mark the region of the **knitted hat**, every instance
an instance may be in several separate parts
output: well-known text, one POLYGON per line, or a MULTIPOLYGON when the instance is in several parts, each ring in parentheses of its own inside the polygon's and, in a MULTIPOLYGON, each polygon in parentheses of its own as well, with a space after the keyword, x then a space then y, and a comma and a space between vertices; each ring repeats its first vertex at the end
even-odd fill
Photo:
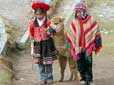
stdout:
POLYGON ((84 3, 80 2, 81 3, 76 3, 75 8, 75 10, 86 10, 86 5, 84 3))

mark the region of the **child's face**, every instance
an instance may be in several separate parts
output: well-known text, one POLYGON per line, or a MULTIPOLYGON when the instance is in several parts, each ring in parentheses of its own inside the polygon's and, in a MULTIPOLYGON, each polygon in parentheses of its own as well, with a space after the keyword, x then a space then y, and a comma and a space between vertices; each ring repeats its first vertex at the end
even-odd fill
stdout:
POLYGON ((42 20, 44 18, 45 14, 44 12, 38 12, 38 10, 35 14, 37 18, 37 19, 42 20))
POLYGON ((81 12, 82 11, 78 10, 76 12, 77 19, 78 17, 80 20, 81 16, 81 12))

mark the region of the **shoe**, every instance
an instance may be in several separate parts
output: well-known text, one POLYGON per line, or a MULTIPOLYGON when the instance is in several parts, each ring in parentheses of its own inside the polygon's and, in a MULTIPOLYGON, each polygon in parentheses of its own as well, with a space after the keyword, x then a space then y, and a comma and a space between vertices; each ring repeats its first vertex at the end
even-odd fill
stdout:
POLYGON ((82 78, 80 81, 80 85, 85 85, 86 84, 85 79, 82 78))
POLYGON ((53 83, 53 81, 47 81, 47 85, 52 85, 53 83))
POLYGON ((84 80, 82 81, 80 81, 80 85, 85 85, 86 83, 84 80))
POLYGON ((59 82, 63 82, 63 80, 59 80, 59 82))
POLYGON ((40 85, 45 85, 47 83, 45 82, 40 82, 40 85))
POLYGON ((87 85, 93 85, 95 84, 91 81, 87 81, 86 84, 87 85))

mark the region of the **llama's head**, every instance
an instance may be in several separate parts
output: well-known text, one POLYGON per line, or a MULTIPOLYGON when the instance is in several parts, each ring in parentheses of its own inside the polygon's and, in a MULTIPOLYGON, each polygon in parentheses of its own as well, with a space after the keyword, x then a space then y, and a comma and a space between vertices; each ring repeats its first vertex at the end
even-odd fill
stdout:
POLYGON ((64 18, 56 16, 57 17, 53 17, 51 20, 52 24, 51 22, 51 27, 57 30, 55 31, 58 32, 64 31, 64 18))

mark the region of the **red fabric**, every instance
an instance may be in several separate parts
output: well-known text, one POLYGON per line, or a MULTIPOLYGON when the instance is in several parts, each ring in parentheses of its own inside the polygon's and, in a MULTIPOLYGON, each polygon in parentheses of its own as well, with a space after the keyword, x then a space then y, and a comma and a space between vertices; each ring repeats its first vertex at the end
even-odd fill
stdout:
MULTIPOLYGON (((99 46, 100 47, 95 48, 94 51, 95 49, 95 54, 99 53, 100 49, 103 47, 101 43, 99 46)), ((99 34, 98 32, 95 37, 95 39, 99 39, 101 36, 100 32, 99 34)))
POLYGON ((46 12, 47 11, 48 11, 50 7, 49 5, 42 2, 33 2, 32 4, 32 8, 35 9, 40 8, 44 8, 46 12))
POLYGON ((93 28, 94 31, 94 27, 97 26, 97 22, 94 22, 91 26, 91 27, 86 30, 85 32, 86 36, 93 28))
POLYGON ((84 24, 88 22, 90 20, 91 16, 89 16, 84 20, 82 21, 83 23, 84 24))
POLYGON ((75 37, 76 37, 76 27, 75 27, 73 22, 72 21, 70 27, 72 32, 75 37))
POLYGON ((83 25, 82 21, 79 21, 80 25, 80 33, 79 46, 81 51, 83 51, 83 48, 85 48, 85 35, 83 25))
MULTIPOLYGON (((34 27, 34 19, 32 19, 29 25, 29 31, 30 37, 34 39, 36 41, 40 42, 42 40, 46 40, 50 37, 46 31, 46 27, 45 29, 43 24, 41 27, 34 27)), ((51 23, 49 19, 47 22, 47 26, 49 26, 51 23)))
POLYGON ((79 37, 79 48, 80 50, 79 51, 83 52, 85 50, 85 48, 89 56, 90 54, 91 56, 92 51, 95 51, 95 53, 98 53, 99 51, 102 47, 102 42, 100 46, 99 44, 99 47, 96 48, 95 45, 96 44, 95 41, 96 40, 100 38, 101 38, 100 31, 99 27, 98 29, 98 24, 95 20, 94 22, 91 16, 89 16, 84 20, 79 20, 79 23, 75 23, 77 22, 73 20, 73 23, 71 23, 71 28, 70 29, 67 33, 67 39, 71 46, 71 50, 72 48, 71 53, 71 54, 74 58, 76 61, 77 57, 76 59, 77 52, 75 48, 76 48, 76 44, 75 43, 77 38, 78 40, 78 36, 76 36, 77 31, 76 34, 75 32, 77 29, 81 29, 78 31, 80 32, 79 37), (83 26, 87 23, 90 23, 90 26, 88 27, 84 26, 86 27, 83 26), (80 26, 75 25, 77 24, 80 26), (74 29, 75 27, 75 31, 74 29), (74 36, 74 32, 75 34, 74 36))
POLYGON ((80 59, 77 52, 76 53, 75 46, 76 48, 75 44, 69 34, 68 32, 67 35, 68 42, 70 42, 71 46, 70 53, 74 60, 78 61, 80 59))
POLYGON ((101 48, 102 48, 102 44, 98 47, 100 48, 95 49, 95 54, 98 54, 101 48))
POLYGON ((30 22, 29 26, 29 30, 30 38, 34 38, 34 21, 33 18, 30 22))
POLYGON ((71 55, 75 61, 78 61, 80 58, 78 54, 76 53, 74 48, 71 48, 70 51, 71 55))

